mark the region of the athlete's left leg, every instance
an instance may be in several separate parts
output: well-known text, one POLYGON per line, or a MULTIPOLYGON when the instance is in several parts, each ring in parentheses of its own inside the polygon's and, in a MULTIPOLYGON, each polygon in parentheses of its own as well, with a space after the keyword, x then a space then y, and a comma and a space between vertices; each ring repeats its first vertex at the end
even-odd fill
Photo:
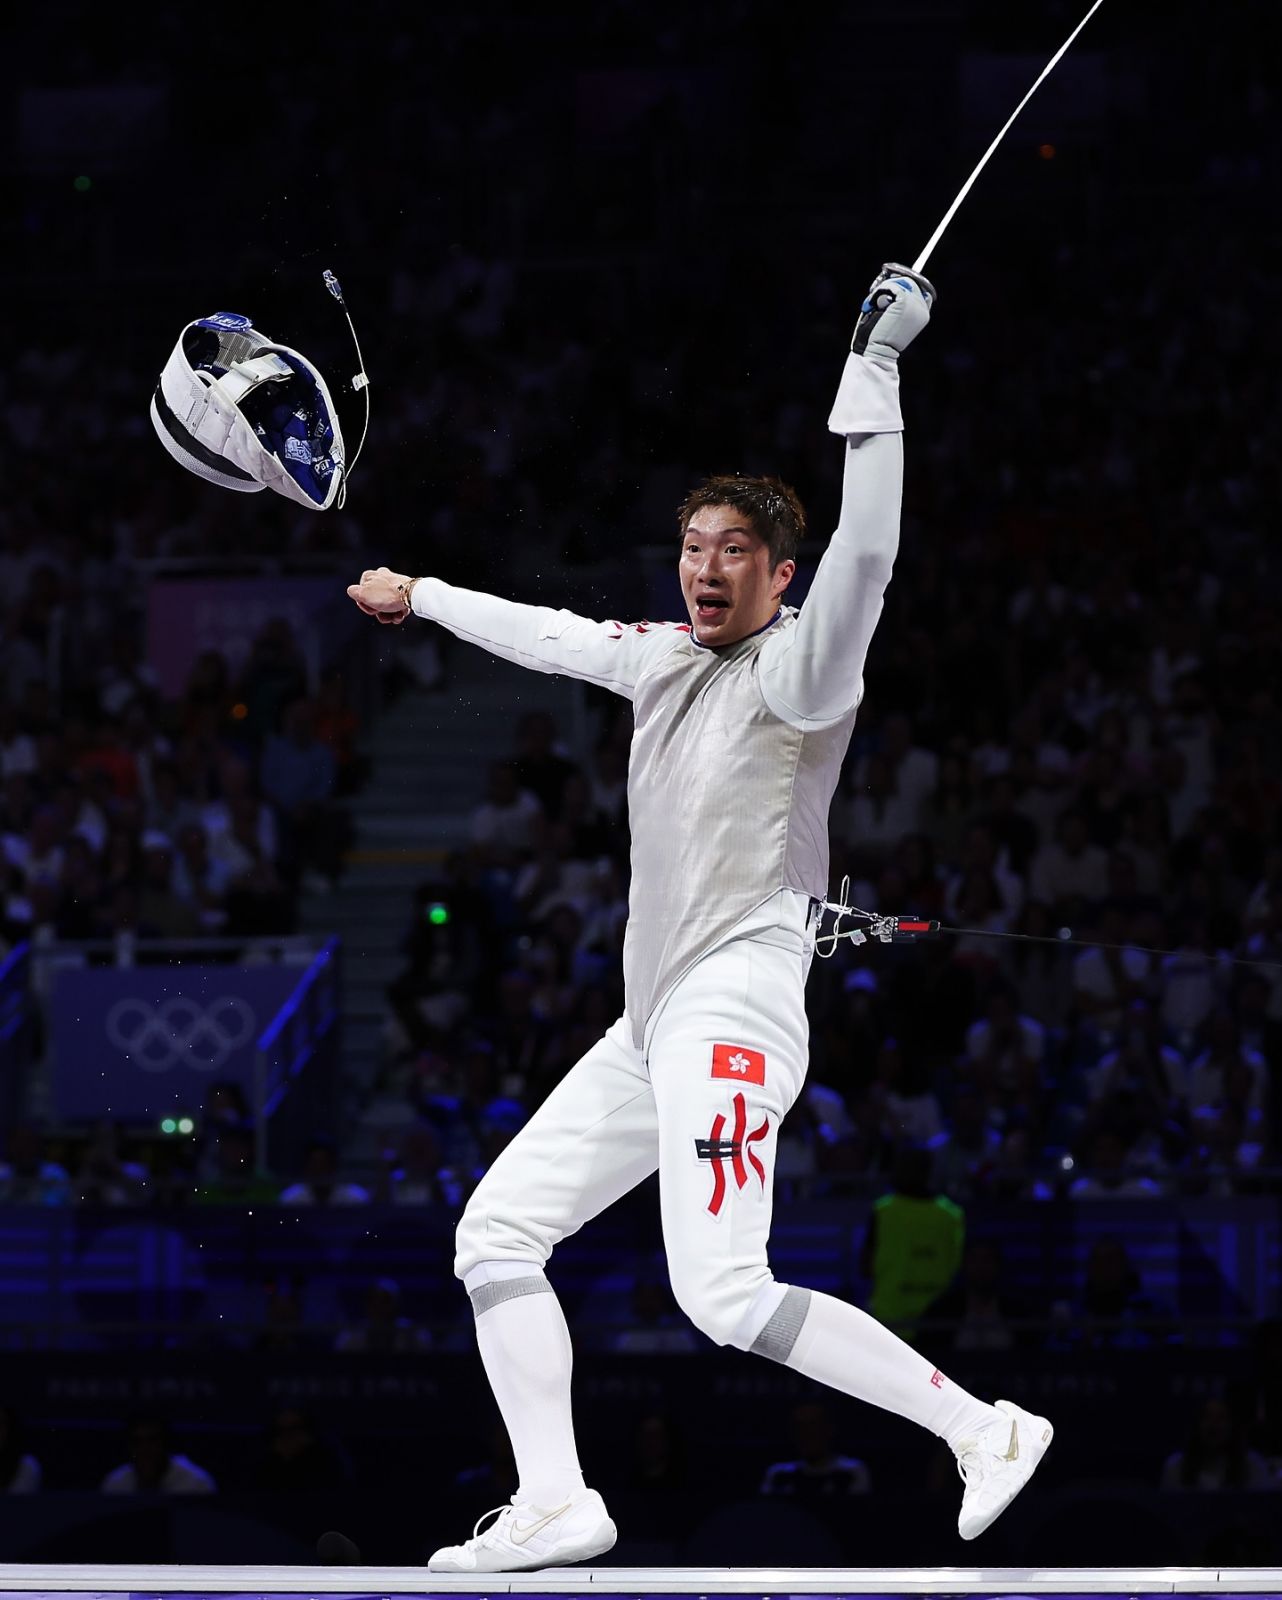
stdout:
MULTIPOLYGON (((1011 1416, 969 1394, 873 1317, 833 1296, 777 1282, 769 1269, 767 1249, 772 1207, 773 1162, 780 1123, 802 1089, 809 1041, 803 994, 810 955, 747 939, 726 945, 697 964, 668 997, 647 1032, 646 1052, 658 1120, 662 1218, 674 1294, 687 1315, 714 1341, 770 1357, 829 1386, 910 1419, 945 1439, 964 1461, 975 1443, 1010 1437, 1011 1416)), ((1035 1451, 1030 1438, 1024 1461, 1035 1451)))

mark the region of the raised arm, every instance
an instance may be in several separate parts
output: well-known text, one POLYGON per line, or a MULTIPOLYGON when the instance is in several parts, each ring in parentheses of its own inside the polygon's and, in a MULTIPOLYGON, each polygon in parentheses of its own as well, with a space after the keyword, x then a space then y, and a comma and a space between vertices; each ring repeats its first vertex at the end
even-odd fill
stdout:
POLYGON ((862 699, 864 666, 898 548, 903 469, 897 357, 927 320, 935 292, 927 281, 898 268, 888 268, 873 286, 860 317, 829 422, 829 429, 844 436, 846 446, 841 510, 837 527, 820 563, 796 625, 782 631, 761 649, 759 680, 766 703, 777 716, 804 731, 826 727, 848 715, 862 699))
POLYGON ((401 623, 412 615, 439 623, 464 641, 482 646, 496 656, 538 671, 585 679, 630 699, 641 670, 654 652, 671 648, 678 636, 671 630, 626 627, 616 622, 596 622, 567 611, 523 604, 455 586, 433 578, 413 578, 382 568, 364 573, 360 583, 349 586, 348 593, 360 609, 386 623, 401 623))

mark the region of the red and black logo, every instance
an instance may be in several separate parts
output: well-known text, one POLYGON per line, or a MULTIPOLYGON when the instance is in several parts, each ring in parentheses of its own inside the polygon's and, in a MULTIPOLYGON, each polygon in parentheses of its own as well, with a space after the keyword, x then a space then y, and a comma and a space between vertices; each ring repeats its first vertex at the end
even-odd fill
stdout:
POLYGON ((695 1139, 697 1158, 711 1162, 713 1170, 713 1191, 707 1209, 715 1217, 720 1215, 727 1189, 725 1163, 729 1160, 736 1187, 742 1191, 748 1181, 746 1160, 758 1177, 763 1192, 765 1187, 765 1170, 758 1154, 751 1147, 766 1136, 769 1127, 768 1116, 764 1117, 759 1127, 747 1133, 747 1110, 744 1094, 738 1093, 733 1096, 734 1127, 729 1138, 724 1137, 727 1117, 719 1112, 714 1118, 708 1139, 695 1139))

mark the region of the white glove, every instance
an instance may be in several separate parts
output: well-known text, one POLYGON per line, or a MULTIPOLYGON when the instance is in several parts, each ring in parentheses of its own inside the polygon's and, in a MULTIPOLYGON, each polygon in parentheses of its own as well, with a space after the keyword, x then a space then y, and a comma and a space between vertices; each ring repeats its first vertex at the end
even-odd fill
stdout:
POLYGON ((927 323, 935 297, 935 288, 926 278, 896 263, 888 263, 874 282, 862 306, 851 345, 852 352, 880 364, 894 363, 927 323))

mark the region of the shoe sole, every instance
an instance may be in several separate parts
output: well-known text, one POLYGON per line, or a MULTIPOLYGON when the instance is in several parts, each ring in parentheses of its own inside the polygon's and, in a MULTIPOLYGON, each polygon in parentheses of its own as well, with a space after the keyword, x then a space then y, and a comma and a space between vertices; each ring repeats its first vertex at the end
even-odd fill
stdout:
POLYGON ((611 1519, 607 1519, 584 1544, 573 1547, 571 1551, 554 1558, 544 1557, 510 1565, 465 1567, 448 1565, 434 1566, 429 1562, 427 1570, 434 1573, 464 1575, 468 1574, 487 1575, 508 1572, 534 1571, 579 1563, 608 1552, 617 1543, 617 1528, 611 1519))
MULTIPOLYGON (((984 1521, 967 1533, 959 1530, 961 1538, 967 1541, 973 1540, 989 1528, 1029 1483, 1053 1441, 1054 1430, 1048 1419, 1029 1413, 1018 1407, 1014 1407, 1007 1413, 1013 1420, 1025 1425, 1032 1449, 1033 1461, 1028 1473, 1007 1498, 993 1509, 984 1521)), ((1021 1442, 1025 1430, 1021 1427, 1021 1442)))

